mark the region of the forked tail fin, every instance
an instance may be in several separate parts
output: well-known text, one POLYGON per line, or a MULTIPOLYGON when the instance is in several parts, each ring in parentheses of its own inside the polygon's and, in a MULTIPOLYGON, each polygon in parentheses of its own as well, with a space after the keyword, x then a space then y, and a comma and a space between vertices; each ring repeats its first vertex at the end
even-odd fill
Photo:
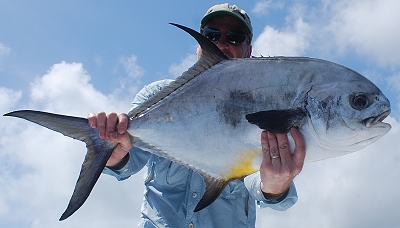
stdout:
POLYGON ((87 119, 82 118, 55 114, 30 110, 22 110, 5 114, 4 116, 9 116, 21 118, 38 124, 42 126, 61 133, 66 136, 82 141, 86 143, 87 151, 74 191, 67 208, 59 220, 63 220, 67 218, 80 208, 86 200, 98 179, 110 156, 113 150, 117 144, 109 140, 104 140, 99 138, 97 128, 95 130, 89 126, 87 119))

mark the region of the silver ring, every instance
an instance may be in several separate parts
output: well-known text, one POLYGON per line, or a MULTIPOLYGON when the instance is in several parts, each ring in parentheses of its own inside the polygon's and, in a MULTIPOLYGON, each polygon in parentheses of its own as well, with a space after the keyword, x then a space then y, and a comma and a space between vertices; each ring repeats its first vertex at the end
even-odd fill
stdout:
POLYGON ((279 155, 274 155, 270 157, 272 158, 271 159, 281 158, 280 157, 279 155))

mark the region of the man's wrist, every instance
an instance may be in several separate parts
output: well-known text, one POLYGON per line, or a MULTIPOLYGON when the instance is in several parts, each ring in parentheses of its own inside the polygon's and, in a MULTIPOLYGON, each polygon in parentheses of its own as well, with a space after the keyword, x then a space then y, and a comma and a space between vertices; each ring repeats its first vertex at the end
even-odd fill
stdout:
MULTIPOLYGON (((289 186, 284 192, 277 194, 268 193, 264 192, 261 188, 261 191, 264 197, 267 201, 280 201, 284 199, 288 195, 290 188, 289 186)), ((260 188, 262 184, 261 182, 260 186, 260 188)))
POLYGON ((119 170, 123 168, 128 162, 130 157, 129 153, 127 153, 122 159, 121 161, 116 164, 111 166, 106 166, 109 168, 113 170, 119 170))

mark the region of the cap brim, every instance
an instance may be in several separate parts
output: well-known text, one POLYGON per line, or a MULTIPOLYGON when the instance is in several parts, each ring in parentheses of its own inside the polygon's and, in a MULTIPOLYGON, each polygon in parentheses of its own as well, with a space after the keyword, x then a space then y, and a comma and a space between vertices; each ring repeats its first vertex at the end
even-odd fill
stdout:
POLYGON ((252 35, 252 31, 251 29, 243 18, 234 13, 227 11, 215 11, 205 16, 201 21, 201 27, 203 27, 208 20, 215 16, 220 15, 229 15, 234 17, 240 20, 246 27, 250 35, 251 33, 252 35))

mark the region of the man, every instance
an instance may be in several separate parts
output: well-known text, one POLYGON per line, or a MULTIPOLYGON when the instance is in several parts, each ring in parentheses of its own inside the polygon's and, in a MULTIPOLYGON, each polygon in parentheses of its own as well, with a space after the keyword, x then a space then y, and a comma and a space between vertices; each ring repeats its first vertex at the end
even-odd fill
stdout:
MULTIPOLYGON (((111 113, 107 116, 103 111, 97 115, 90 113, 88 119, 90 126, 99 128, 99 136, 119 143, 113 152, 103 172, 114 176, 119 180, 123 180, 134 174, 147 164, 148 170, 145 179, 145 186, 144 201, 142 207, 142 220, 138 227, 255 227, 255 207, 256 201, 260 208, 269 207, 276 210, 285 210, 292 206, 297 200, 297 194, 293 182, 294 177, 302 170, 305 154, 305 146, 303 137, 295 128, 290 131, 296 146, 293 156, 289 151, 287 135, 281 134, 274 135, 267 132, 261 132, 261 143, 264 156, 260 171, 243 179, 231 182, 211 205, 198 212, 192 212, 203 195, 206 186, 200 175, 187 168, 165 159, 133 147, 128 135, 125 131, 127 128, 128 118, 126 114, 111 113), (116 126, 119 132, 115 132, 116 126)), ((250 19, 244 10, 239 9, 236 5, 220 4, 210 8, 201 21, 201 33, 209 39, 226 55, 231 58, 249 58, 252 50, 251 41, 253 34, 250 19)), ((143 102, 169 84, 172 80, 163 80, 151 84, 143 88, 136 96, 133 103, 134 107, 143 102)), ((200 49, 197 55, 201 55, 200 49)))

